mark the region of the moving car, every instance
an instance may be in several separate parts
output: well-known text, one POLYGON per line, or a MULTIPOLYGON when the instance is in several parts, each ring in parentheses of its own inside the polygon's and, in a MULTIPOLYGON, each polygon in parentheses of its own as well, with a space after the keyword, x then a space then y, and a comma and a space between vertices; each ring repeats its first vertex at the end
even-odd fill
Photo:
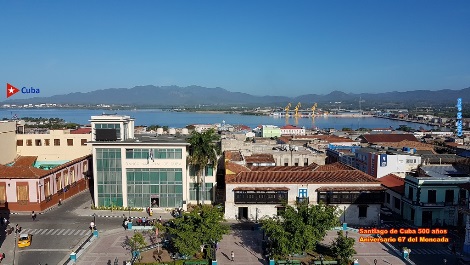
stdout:
POLYGON ((18 247, 20 248, 30 246, 31 244, 32 235, 28 234, 20 234, 18 240, 18 247))

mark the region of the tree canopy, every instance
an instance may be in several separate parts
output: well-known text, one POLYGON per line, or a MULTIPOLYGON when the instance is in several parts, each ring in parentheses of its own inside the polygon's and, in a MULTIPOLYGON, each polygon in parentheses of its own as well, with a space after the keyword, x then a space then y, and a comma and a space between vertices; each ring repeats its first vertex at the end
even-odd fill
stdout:
POLYGON ((340 263, 340 265, 346 265, 350 264, 351 258, 352 260, 353 255, 357 253, 354 248, 354 244, 355 242, 354 238, 350 238, 346 237, 343 235, 343 231, 338 231, 338 236, 334 241, 331 247, 332 252, 336 255, 340 263))
POLYGON ((321 241, 328 230, 340 224, 338 219, 339 213, 336 206, 328 206, 323 204, 315 205, 308 205, 302 202, 294 207, 287 205, 285 211, 279 216, 261 219, 262 226, 270 240, 271 250, 271 255, 276 258, 285 258, 291 254, 298 254, 309 251, 314 250, 317 243, 321 241))
POLYGON ((170 221, 167 225, 163 226, 159 225, 159 229, 164 229, 166 233, 168 233, 173 245, 181 254, 186 255, 193 256, 201 252, 201 245, 211 245, 221 240, 223 235, 229 233, 229 226, 222 224, 223 218, 223 213, 222 209, 208 205, 202 205, 194 208, 193 211, 184 213, 181 217, 176 218, 170 221))
POLYGON ((199 189, 200 183, 204 180, 200 179, 205 176, 205 168, 209 163, 215 167, 217 164, 218 154, 220 153, 220 149, 218 143, 220 139, 218 135, 213 128, 203 132, 192 131, 190 138, 187 139, 190 145, 189 150, 189 155, 187 159, 188 165, 193 166, 196 172, 197 194, 197 199, 199 204, 199 189))

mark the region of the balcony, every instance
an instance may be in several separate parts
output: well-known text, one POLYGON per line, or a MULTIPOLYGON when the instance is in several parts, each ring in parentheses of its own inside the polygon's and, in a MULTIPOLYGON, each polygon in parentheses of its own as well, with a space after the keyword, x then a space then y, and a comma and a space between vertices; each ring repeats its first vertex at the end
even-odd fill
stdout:
POLYGON ((420 205, 422 207, 432 207, 439 208, 444 207, 446 206, 445 202, 435 202, 431 203, 427 202, 421 202, 420 205))
POLYGON ((296 203, 300 204, 304 203, 308 204, 309 202, 309 197, 296 197, 296 203))

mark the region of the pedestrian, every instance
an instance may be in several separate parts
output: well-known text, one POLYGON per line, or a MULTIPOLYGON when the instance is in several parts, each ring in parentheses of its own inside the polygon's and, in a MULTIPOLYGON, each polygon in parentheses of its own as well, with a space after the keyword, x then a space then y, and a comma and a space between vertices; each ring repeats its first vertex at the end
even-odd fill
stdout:
POLYGON ((15 233, 19 233, 19 228, 20 230, 19 225, 20 224, 16 224, 15 229, 15 233))
POLYGON ((234 259, 234 253, 235 252, 231 251, 231 260, 233 263, 234 259))
POLYGON ((36 214, 33 210, 31 216, 33 221, 37 220, 36 219, 36 214))
POLYGON ((162 217, 161 216, 158 218, 158 222, 161 223, 162 223, 162 217))
POLYGON ((146 217, 143 217, 142 219, 142 223, 145 228, 146 225, 146 221, 147 223, 146 217))
POLYGON ((61 206, 62 204, 62 202, 60 198, 59 199, 58 206, 61 206))
POLYGON ((95 226, 95 225, 93 221, 91 221, 90 224, 90 230, 94 231, 93 230, 94 228, 95 226))
POLYGON ((124 222, 124 227, 126 231, 128 228, 128 223, 127 218, 124 222))

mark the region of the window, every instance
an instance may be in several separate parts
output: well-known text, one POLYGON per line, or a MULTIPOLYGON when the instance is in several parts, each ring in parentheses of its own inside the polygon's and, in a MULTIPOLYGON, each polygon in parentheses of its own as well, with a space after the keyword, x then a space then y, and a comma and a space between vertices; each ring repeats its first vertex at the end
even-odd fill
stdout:
POLYGON ((448 204, 453 204, 454 200, 454 190, 446 190, 445 197, 445 203, 448 204))
POLYGON ((67 139, 67 146, 73 146, 73 139, 67 139))
POLYGON ((26 145, 28 146, 32 146, 32 140, 31 139, 27 139, 26 141, 26 145))
POLYGON ((388 193, 386 193, 386 201, 389 205, 390 203, 390 194, 388 193))
POLYGON ((304 158, 304 166, 308 166, 308 158, 304 158))
POLYGON ((20 201, 24 202, 28 202, 29 200, 28 188, 27 184, 17 184, 17 199, 20 203, 20 201))
POLYGON ((41 146, 41 139, 35 139, 35 146, 41 146))
POLYGON ((45 146, 50 146, 50 139, 45 139, 45 146))
POLYGON ((428 190, 428 203, 436 203, 436 190, 428 190))
POLYGON ((303 198, 308 197, 307 189, 305 188, 300 188, 299 191, 298 196, 299 198, 303 198))
MULTIPOLYGON (((5 204, 7 200, 6 199, 6 186, 4 185, 0 185, 0 205, 4 205, 5 204)), ((1 183, 4 184, 6 183, 1 183)))
POLYGON ((213 176, 213 167, 212 165, 208 165, 207 167, 206 165, 205 172, 205 176, 213 176))
POLYGON ((410 200, 414 200, 413 197, 413 188, 411 187, 409 187, 408 192, 408 197, 410 200))
POLYGON ((415 164, 416 163, 416 159, 406 159, 406 163, 409 164, 415 164))
POLYGON ((17 146, 23 146, 23 140, 17 140, 17 146))
POLYGON ((81 144, 82 146, 86 146, 87 139, 81 139, 81 144))
POLYGON ((398 209, 399 211, 400 207, 400 199, 395 197, 394 198, 394 205, 395 209, 398 209))
POLYGON ((359 210, 359 218, 366 218, 367 216, 367 210, 368 206, 366 205, 360 205, 358 206, 359 210))
POLYGON ((279 216, 283 214, 285 212, 286 208, 287 207, 277 207, 277 216, 279 216))
POLYGON ((54 146, 60 146, 60 139, 54 139, 54 146))

